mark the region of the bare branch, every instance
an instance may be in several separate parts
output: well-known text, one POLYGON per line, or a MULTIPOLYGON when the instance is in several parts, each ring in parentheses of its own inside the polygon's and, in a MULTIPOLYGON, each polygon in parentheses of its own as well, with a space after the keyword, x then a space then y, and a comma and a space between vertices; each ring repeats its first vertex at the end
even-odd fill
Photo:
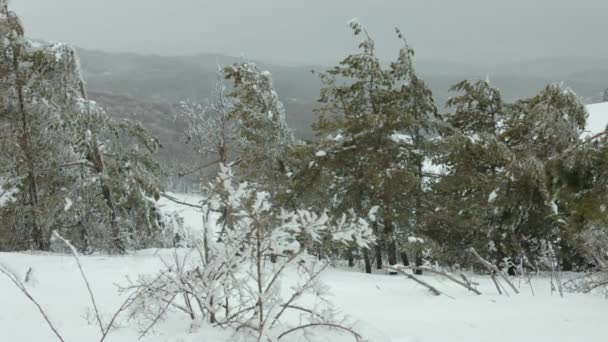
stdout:
POLYGON ((498 274, 513 290, 516 294, 520 294, 518 290, 508 278, 497 267, 481 257, 475 249, 471 247, 468 251, 475 256, 481 264, 493 274, 498 274))
POLYGON ((18 276, 4 266, 5 265, 0 264, 0 273, 4 274, 22 293, 24 295, 35 305, 45 320, 50 329, 51 329, 60 342, 65 342, 64 338, 61 335, 53 324, 43 308, 29 292, 22 282, 19 280, 18 276))
POLYGON ((395 272, 398 272, 404 275, 410 279, 425 287, 431 291, 434 295, 439 296, 443 294, 446 295, 434 287, 427 283, 421 280, 413 275, 409 274, 402 268, 394 266, 391 266, 386 268, 387 270, 395 272))
POLYGON ((198 209, 201 209, 201 205, 196 205, 178 200, 177 198, 166 193, 161 193, 161 196, 166 198, 175 203, 186 206, 198 209))
POLYGON ((85 274, 79 259, 78 254, 75 247, 71 243, 65 239, 56 231, 54 231, 53 234, 54 237, 59 239, 70 249, 73 256, 77 264, 80 273, 85 283, 91 302, 93 306, 96 318, 100 331, 102 335, 106 335, 106 333, 96 301, 88 279, 85 274))
POLYGON ((279 340, 288 335, 296 331, 305 329, 313 327, 327 327, 348 332, 352 334, 357 342, 363 341, 362 336, 350 328, 338 324, 328 323, 311 323, 295 327, 290 329, 278 336, 279 340))

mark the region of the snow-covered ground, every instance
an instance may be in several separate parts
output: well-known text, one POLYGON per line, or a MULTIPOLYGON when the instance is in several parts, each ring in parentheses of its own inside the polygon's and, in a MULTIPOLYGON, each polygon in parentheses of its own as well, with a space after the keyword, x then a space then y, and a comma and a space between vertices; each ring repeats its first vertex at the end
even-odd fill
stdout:
MULTIPOLYGON (((553 342, 568 341, 604 342, 608 336, 608 300, 597 295, 567 294, 564 299, 551 291, 549 278, 537 277, 532 280, 535 297, 526 280, 512 278, 521 291, 521 295, 499 296, 488 277, 471 275, 473 280, 480 283, 479 289, 484 295, 478 296, 457 285, 437 276, 426 275, 422 278, 450 296, 433 296, 420 286, 402 276, 391 276, 383 274, 367 275, 357 270, 343 269, 329 269, 323 277, 324 282, 331 287, 335 304, 346 314, 358 321, 357 327, 369 341, 389 342, 439 342, 452 341, 483 342, 544 341, 553 342)), ((32 277, 27 287, 46 309, 54 323, 68 341, 99 341, 99 335, 91 314, 91 307, 86 288, 79 274, 75 260, 69 255, 47 254, 0 253, 0 263, 10 268, 23 279, 28 270, 32 267, 32 277)), ((172 255, 170 250, 145 250, 126 256, 92 256, 80 257, 104 317, 107 321, 123 300, 117 291, 116 284, 127 285, 127 277, 134 279, 137 275, 154 273, 163 267, 161 258, 170 259, 172 255)), ((0 341, 17 342, 37 342, 56 341, 37 310, 5 277, 0 276, 0 341)), ((145 341, 161 341, 184 342, 195 341, 216 342, 233 340, 229 332, 205 327, 192 334, 188 321, 182 313, 174 313, 158 326, 153 334, 141 339, 145 341)), ((135 322, 125 323, 105 340, 112 342, 128 342, 137 341, 140 328, 135 322)), ((178 209, 188 225, 194 230, 201 218, 196 209, 181 207, 164 199, 162 203, 164 210, 178 209)), ((353 341, 348 335, 341 339, 325 338, 321 336, 317 341, 353 341)), ((199 201, 196 196, 180 196, 181 200, 194 204, 199 201)), ((288 275, 287 282, 296 281, 295 272, 288 275)))
MULTIPOLYGON (((472 278, 479 283, 483 295, 477 296, 454 284, 434 276, 422 277, 452 297, 430 295, 425 289, 402 276, 368 275, 350 270, 330 269, 322 278, 332 289, 335 304, 359 322, 357 326, 370 341, 402 342, 417 341, 435 342, 456 341, 481 342, 546 341, 550 342, 569 341, 604 342, 608 335, 608 300, 595 295, 566 294, 565 299, 551 292, 549 279, 541 277, 532 280, 536 296, 532 295, 529 284, 516 278, 515 283, 521 286, 521 295, 498 296, 489 278, 478 276, 472 278)), ((0 261, 22 276, 32 267, 34 280, 27 287, 47 310, 51 318, 68 341, 98 341, 96 325, 86 318, 90 308, 87 292, 74 260, 70 256, 43 254, 18 254, 0 253, 0 261)), ((102 311, 106 320, 121 303, 115 284, 125 284, 127 275, 133 278, 137 274, 154 272, 161 266, 160 257, 170 257, 170 252, 147 250, 128 256, 93 256, 81 258, 102 311)), ((38 341, 56 341, 35 308, 4 278, 0 278, 0 341, 21 342, 38 341)), ((188 321, 183 314, 176 314, 157 327, 155 334, 142 339, 146 341, 203 341, 208 342, 231 341, 230 333, 207 328, 190 335, 188 321)), ((126 342, 137 341, 139 327, 133 321, 113 333, 106 341, 126 342)), ((353 340, 346 337, 342 341, 353 340)))
POLYGON ((593 104, 586 106, 589 116, 587 120, 586 130, 590 132, 592 135, 600 133, 604 131, 608 125, 608 102, 593 104))

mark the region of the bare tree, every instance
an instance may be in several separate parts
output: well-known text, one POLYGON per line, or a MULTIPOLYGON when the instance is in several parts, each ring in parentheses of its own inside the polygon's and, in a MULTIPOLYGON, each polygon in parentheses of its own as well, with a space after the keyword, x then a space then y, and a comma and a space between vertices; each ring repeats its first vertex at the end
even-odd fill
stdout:
MULTIPOLYGON (((231 158, 235 158, 242 143, 242 140, 239 135, 239 120, 232 115, 235 105, 234 99, 228 96, 226 86, 224 83, 224 74, 221 68, 218 68, 217 74, 217 78, 212 98, 206 104, 202 104, 186 101, 182 103, 182 116, 186 119, 187 127, 185 133, 186 141, 193 146, 196 152, 200 154, 201 160, 210 155, 215 155, 214 163, 228 165, 231 163, 231 158)), ((196 171, 211 165, 207 164, 195 169, 196 171)))

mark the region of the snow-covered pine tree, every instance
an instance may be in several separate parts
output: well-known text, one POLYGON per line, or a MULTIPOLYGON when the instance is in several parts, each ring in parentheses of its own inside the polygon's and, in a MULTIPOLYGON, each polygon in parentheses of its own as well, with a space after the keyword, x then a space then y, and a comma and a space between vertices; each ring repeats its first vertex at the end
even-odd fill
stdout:
POLYGON ((274 195, 285 190, 285 183, 289 172, 288 155, 291 148, 298 143, 292 130, 287 126, 285 110, 274 88, 271 72, 261 70, 255 63, 248 62, 225 67, 224 71, 225 77, 233 82, 233 90, 231 96, 234 103, 230 116, 232 120, 239 120, 238 130, 243 146, 240 154, 239 171, 244 178, 257 184, 274 195))
POLYGON ((88 100, 77 57, 73 49, 61 43, 49 44, 29 41, 25 38, 22 26, 14 13, 9 12, 5 0, 0 5, 0 18, 2 85, 0 89, 2 110, 2 143, 7 149, 3 157, 11 167, 1 170, 4 187, 13 191, 13 199, 1 210, 3 226, 12 227, 13 248, 50 249, 50 231, 57 229, 76 241, 83 241, 82 248, 86 247, 87 236, 93 227, 99 227, 98 235, 113 239, 112 247, 119 251, 125 250, 125 240, 140 241, 142 235, 148 237, 158 229, 157 218, 151 198, 158 198, 160 186, 156 177, 158 167, 149 154, 159 147, 158 140, 150 136, 139 123, 113 120, 92 102, 88 100))
POLYGON ((564 154, 577 145, 585 122, 585 110, 572 92, 557 85, 549 86, 535 97, 507 105, 501 102, 499 92, 482 81, 475 83, 463 82, 453 88, 463 94, 450 100, 449 104, 454 106, 455 113, 449 118, 456 130, 446 139, 442 162, 446 164, 449 173, 434 187, 434 192, 441 204, 427 226, 430 235, 448 250, 451 256, 458 255, 464 257, 464 249, 471 245, 498 263, 507 257, 524 259, 529 264, 537 262, 548 245, 565 246, 566 222, 562 219, 567 213, 565 207, 558 199, 560 186, 556 184, 557 178, 549 176, 550 165, 562 159, 564 154))
POLYGON ((552 159, 547 166, 548 174, 552 193, 560 207, 562 223, 560 234, 560 242, 562 262, 566 268, 581 266, 588 262, 607 271, 606 266, 602 266, 602 259, 606 256, 600 250, 608 251, 608 245, 603 237, 608 235, 608 185, 608 137, 603 133, 593 137, 589 137, 567 150, 558 158, 552 159))
POLYGON ((449 99, 447 106, 454 112, 446 117, 453 130, 447 131, 440 144, 438 162, 445 166, 446 173, 431 187, 435 205, 433 212, 425 217, 424 231, 439 245, 439 253, 444 259, 462 262, 468 259, 467 249, 473 247, 482 254, 491 256, 495 259, 495 243, 490 235, 492 227, 497 197, 497 190, 503 182, 508 181, 507 167, 515 157, 509 149, 498 137, 505 117, 505 105, 502 101, 500 92, 488 83, 481 81, 463 81, 452 87, 452 91, 458 93, 449 99))
MULTIPOLYGON (((404 45, 399 51, 397 59, 387 67, 383 67, 375 52, 375 43, 359 23, 353 20, 349 25, 356 36, 363 36, 359 53, 348 56, 336 67, 320 75, 322 81, 320 117, 314 128, 321 139, 310 156, 313 160, 304 165, 294 179, 301 184, 296 192, 300 194, 312 191, 324 193, 315 204, 338 212, 345 212, 353 208, 357 215, 364 215, 379 205, 378 219, 375 229, 380 244, 375 251, 376 267, 382 267, 383 253, 391 266, 398 262, 399 252, 411 237, 416 235, 425 206, 423 184, 425 176, 423 166, 429 152, 439 119, 430 90, 416 74, 412 63, 413 53, 400 32, 396 32, 404 45)), ((368 249, 363 251, 367 272, 371 272, 371 260, 368 249)))
MULTIPOLYGON (((553 244, 559 256, 565 256, 570 248, 564 233, 567 229, 563 217, 566 213, 557 196, 558 190, 550 185, 556 181, 548 176, 548 165, 564 157, 564 154, 579 144, 579 137, 584 129, 587 116, 585 108, 571 90, 560 85, 555 84, 548 86, 537 95, 529 99, 519 101, 509 106, 508 115, 501 138, 517 156, 517 161, 511 165, 509 170, 512 181, 506 184, 499 195, 506 196, 508 203, 499 210, 502 216, 502 230, 517 241, 515 253, 520 252, 533 260, 541 252, 543 243, 553 244), (563 253, 559 253, 558 247, 563 247, 563 253)), ((567 258, 562 258, 564 268, 569 269, 571 266, 567 258)))
POLYGON ((24 30, 17 16, 8 9, 6 1, 1 1, 0 6, 0 64, 1 74, 0 96, 2 131, 3 158, 7 161, 8 168, 1 170, 4 187, 13 193, 13 197, 2 210, 2 220, 4 229, 10 229, 11 248, 48 250, 51 229, 59 224, 58 217, 64 206, 64 194, 68 192, 74 176, 61 173, 62 165, 78 157, 69 140, 69 135, 61 133, 68 124, 62 114, 61 108, 65 101, 52 77, 55 67, 62 62, 63 57, 58 50, 28 41, 24 36, 24 30))

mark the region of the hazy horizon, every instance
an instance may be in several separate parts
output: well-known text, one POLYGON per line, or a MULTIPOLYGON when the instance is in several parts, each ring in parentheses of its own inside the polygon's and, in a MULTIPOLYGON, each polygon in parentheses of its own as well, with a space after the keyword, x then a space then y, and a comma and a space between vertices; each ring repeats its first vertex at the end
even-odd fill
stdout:
POLYGON ((537 0, 532 3, 527 0, 500 1, 494 0, 412 0, 408 1, 386 0, 316 0, 300 1, 278 0, 174 0, 169 3, 155 0, 13 0, 11 5, 25 23, 28 37, 62 41, 84 48, 103 51, 166 55, 190 55, 214 53, 286 64, 333 64, 355 48, 357 40, 353 38, 346 23, 355 16, 365 25, 377 41, 378 51, 383 59, 392 58, 400 44, 392 28, 400 27, 416 51, 418 60, 447 62, 484 67, 552 57, 581 57, 608 58, 608 44, 604 44, 608 23, 604 17, 608 10, 608 0, 537 0))

